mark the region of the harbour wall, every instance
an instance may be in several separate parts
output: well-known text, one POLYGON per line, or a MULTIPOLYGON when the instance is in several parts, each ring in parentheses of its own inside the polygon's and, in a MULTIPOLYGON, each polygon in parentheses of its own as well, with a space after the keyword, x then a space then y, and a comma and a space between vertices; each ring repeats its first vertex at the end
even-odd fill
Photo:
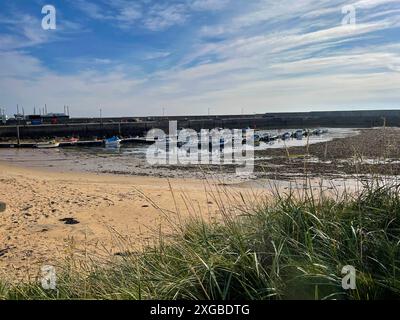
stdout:
POLYGON ((191 128, 197 131, 201 129, 225 128, 234 129, 249 128, 262 129, 270 129, 291 128, 295 129, 319 127, 335 127, 364 128, 382 126, 400 126, 400 110, 386 110, 380 111, 373 110, 369 111, 344 111, 297 113, 273 113, 253 115, 213 116, 148 117, 144 118, 73 118, 62 124, 24 125, 0 125, 0 139, 17 138, 18 131, 21 139, 38 138, 47 138, 76 136, 88 138, 96 137, 101 138, 114 135, 129 136, 142 136, 151 129, 156 128, 161 129, 168 133, 169 121, 177 120, 179 128, 191 128))

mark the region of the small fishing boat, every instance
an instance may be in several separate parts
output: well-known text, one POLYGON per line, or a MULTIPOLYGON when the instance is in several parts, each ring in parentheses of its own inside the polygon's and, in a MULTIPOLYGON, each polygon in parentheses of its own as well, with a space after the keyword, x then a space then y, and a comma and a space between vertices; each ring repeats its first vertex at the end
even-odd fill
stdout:
POLYGON ((313 135, 317 135, 318 136, 324 133, 323 132, 321 129, 315 129, 312 133, 313 135))
POLYGON ((275 135, 271 136, 269 140, 271 141, 275 141, 279 139, 281 137, 278 135, 275 135))
POLYGON ((119 137, 115 136, 114 137, 107 139, 104 140, 105 146, 108 147, 119 147, 121 142, 121 139, 119 137))
POLYGON ((304 134, 303 130, 298 130, 293 133, 293 138, 294 138, 298 140, 302 140, 304 135, 304 134))
POLYGON ((289 132, 285 132, 285 133, 281 135, 281 139, 283 140, 287 140, 290 139, 291 135, 289 132))
POLYGON ((271 135, 269 133, 265 133, 260 137, 260 141, 265 142, 269 142, 271 139, 271 135))
POLYGON ((36 148, 45 149, 58 148, 60 144, 59 142, 53 141, 48 141, 50 142, 38 143, 36 144, 36 148))
POLYGON ((63 142, 67 142, 73 144, 77 143, 79 140, 78 138, 72 137, 71 138, 63 140, 63 142))

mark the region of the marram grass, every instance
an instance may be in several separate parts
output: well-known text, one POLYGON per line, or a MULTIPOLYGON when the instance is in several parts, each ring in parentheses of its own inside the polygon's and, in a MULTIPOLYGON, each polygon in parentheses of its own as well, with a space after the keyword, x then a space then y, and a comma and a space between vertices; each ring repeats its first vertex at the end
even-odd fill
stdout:
POLYGON ((0 285, 0 299, 227 299, 231 300, 240 299, 394 299, 400 298, 400 198, 398 186, 369 186, 356 196, 325 197, 321 194, 316 198, 310 191, 299 197, 290 192, 284 196, 277 194, 270 200, 266 200, 241 214, 224 212, 220 220, 211 222, 196 218, 187 223, 168 239, 161 238, 158 244, 138 252, 117 257, 107 264, 89 263, 77 266, 74 262, 66 261, 62 273, 58 275, 57 291, 43 290, 39 283, 6 285, 0 285), (341 269, 346 265, 353 265, 356 269, 356 290, 343 290, 341 269))

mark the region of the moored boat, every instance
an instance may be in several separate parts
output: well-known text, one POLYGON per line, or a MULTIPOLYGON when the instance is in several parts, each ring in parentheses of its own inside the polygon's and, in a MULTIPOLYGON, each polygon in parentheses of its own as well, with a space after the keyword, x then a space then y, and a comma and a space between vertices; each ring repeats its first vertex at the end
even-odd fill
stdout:
POLYGON ((63 142, 65 142, 69 143, 74 144, 78 142, 79 142, 79 138, 71 137, 71 138, 63 140, 63 142))
POLYGON ((36 148, 45 149, 54 148, 58 148, 60 145, 60 143, 55 141, 48 141, 50 142, 38 143, 36 144, 36 148))
POLYGON ((106 139, 104 139, 104 143, 106 147, 119 147, 121 142, 121 139, 118 137, 114 136, 114 137, 106 139))
POLYGON ((296 130, 293 134, 293 138, 297 139, 298 140, 302 140, 304 135, 305 135, 303 130, 299 129, 301 130, 296 130))
POLYGON ((281 139, 283 140, 287 140, 290 139, 291 135, 290 132, 285 132, 285 133, 281 135, 281 139))

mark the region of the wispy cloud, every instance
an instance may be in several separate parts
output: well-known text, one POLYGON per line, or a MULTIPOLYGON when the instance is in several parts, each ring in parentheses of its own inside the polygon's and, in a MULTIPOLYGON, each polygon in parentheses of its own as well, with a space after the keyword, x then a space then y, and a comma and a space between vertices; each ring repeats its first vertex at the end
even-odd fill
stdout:
POLYGON ((183 4, 156 4, 150 8, 149 12, 147 16, 144 20, 144 25, 149 29, 155 31, 163 30, 166 28, 176 25, 181 25, 187 20, 188 16, 186 8, 183 4))
POLYGON ((140 0, 135 2, 124 0, 107 1, 101 0, 101 2, 91 2, 84 0, 77 0, 73 2, 75 6, 89 17, 93 19, 107 21, 124 29, 134 25, 139 28, 144 27, 153 31, 159 31, 170 27, 184 24, 193 13, 197 11, 217 11, 223 9, 229 4, 231 0, 180 0, 168 1, 140 0))
POLYGON ((394 3, 398 3, 398 1, 396 0, 359 0, 357 1, 356 1, 352 4, 357 8, 364 8, 364 9, 368 8, 368 9, 380 6, 394 3))
POLYGON ((103 7, 93 2, 82 0, 74 0, 73 2, 76 8, 77 8, 82 11, 89 17, 93 19, 98 19, 103 20, 112 18, 112 16, 109 12, 105 11, 103 7))
POLYGON ((191 7, 195 10, 207 10, 211 11, 216 10, 220 10, 224 8, 229 4, 230 0, 195 0, 191 3, 191 7))
POLYGON ((159 52, 154 52, 146 53, 143 58, 145 60, 152 60, 156 59, 165 58, 171 55, 171 53, 169 52, 161 51, 157 51, 159 52))
POLYGON ((0 49, 5 50, 11 50, 15 49, 40 45, 49 41, 52 35, 43 31, 41 27, 41 21, 37 18, 31 15, 27 14, 16 14, 11 17, 0 17, 3 25, 7 31, 7 33, 0 33, 0 49))
POLYGON ((96 2, 81 0, 74 0, 73 3, 74 7, 80 10, 92 19, 104 21, 115 24, 122 28, 126 28, 136 23, 142 16, 140 4, 134 2, 122 0, 117 0, 110 2, 100 1, 102 2, 96 2))

